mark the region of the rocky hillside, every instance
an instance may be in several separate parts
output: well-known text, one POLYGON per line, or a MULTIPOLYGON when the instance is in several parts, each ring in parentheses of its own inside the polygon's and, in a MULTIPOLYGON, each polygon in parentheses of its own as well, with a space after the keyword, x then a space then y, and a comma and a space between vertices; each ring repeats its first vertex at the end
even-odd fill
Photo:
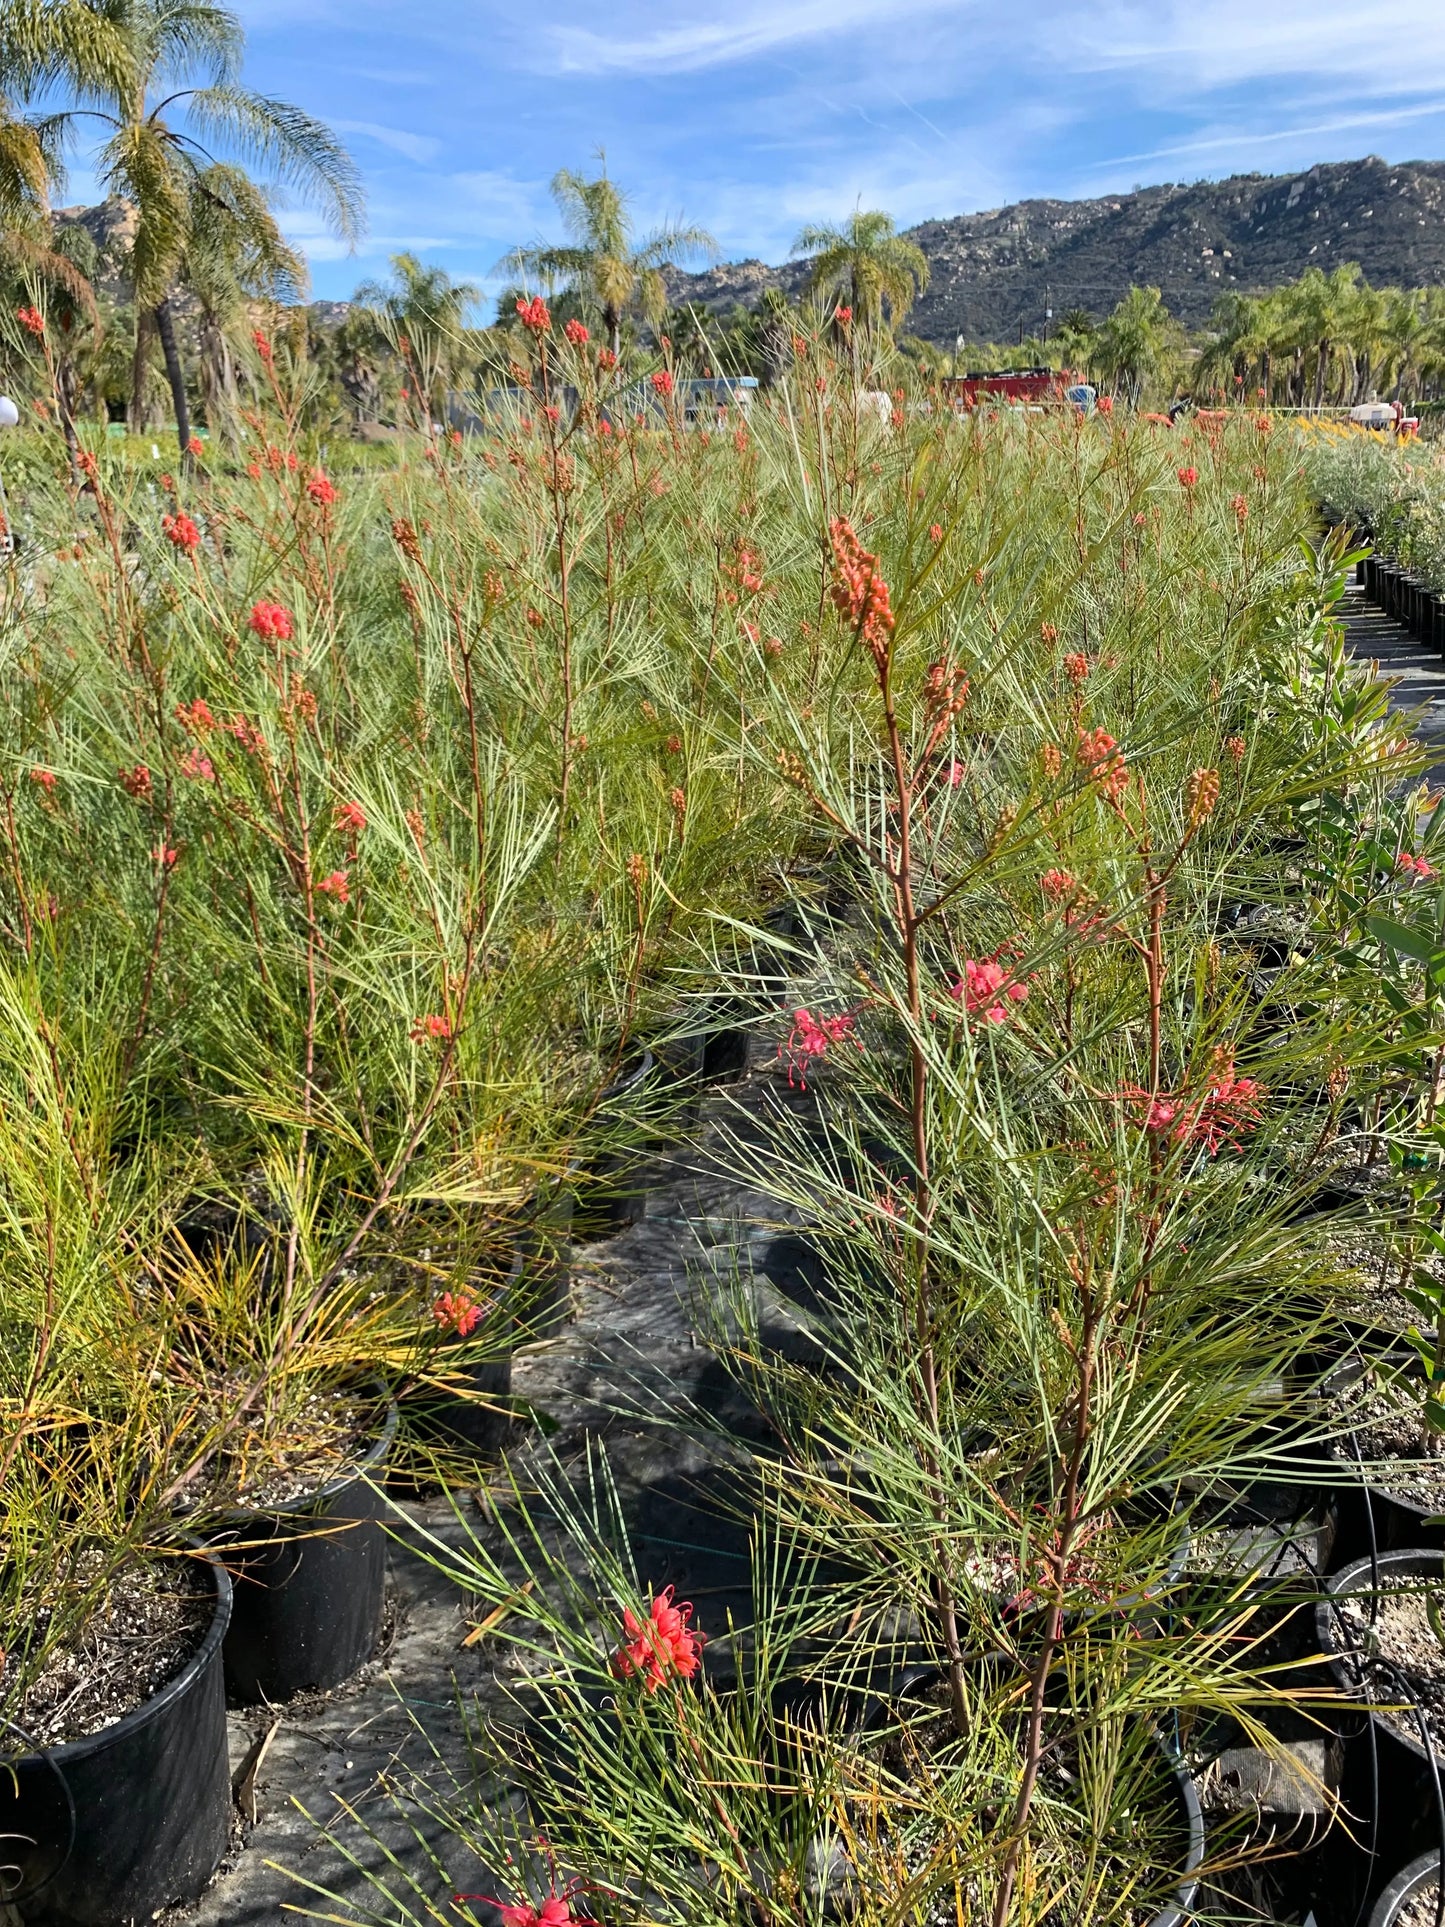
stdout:
MULTIPOLYGON (((1206 322, 1217 294, 1229 287, 1258 292, 1295 277, 1309 265, 1357 261, 1372 283, 1419 286, 1445 282, 1445 162, 1414 162, 1394 166, 1372 157, 1287 176, 1241 175, 1223 181, 1157 186, 1088 201, 1028 200, 1002 209, 926 221, 907 232, 929 259, 932 283, 910 318, 910 327, 926 339, 951 346, 959 333, 973 341, 1005 341, 1042 330, 1046 310, 1087 309, 1097 316, 1111 308, 1131 283, 1160 286, 1170 309, 1192 328, 1206 322)), ((806 265, 794 261, 776 269, 748 260, 697 274, 674 274, 673 296, 716 310, 755 302, 768 285, 794 292, 805 281, 806 265)))

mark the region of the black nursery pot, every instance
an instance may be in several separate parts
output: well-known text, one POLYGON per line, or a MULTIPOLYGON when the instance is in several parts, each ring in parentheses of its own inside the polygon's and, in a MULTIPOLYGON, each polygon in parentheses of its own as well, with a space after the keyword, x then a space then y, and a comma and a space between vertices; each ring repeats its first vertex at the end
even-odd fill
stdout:
POLYGON ((91 1737, 0 1763, 0 1858, 7 1866, 0 1901, 9 1898, 27 1927, 114 1927, 199 1898, 220 1860, 229 1836, 231 1799, 221 1655, 232 1606, 232 1583, 218 1559, 203 1561, 215 1596, 212 1620, 198 1651, 177 1675, 135 1711, 91 1737))
MULTIPOLYGON (((1373 1898, 1388 1870, 1433 1843, 1438 1854, 1440 1829, 1436 1784, 1437 1767, 1427 1746, 1382 1717, 1358 1705, 1339 1717, 1338 1728, 1346 1744, 1341 1789, 1347 1809, 1359 1818, 1362 1849, 1371 1862, 1365 1876, 1367 1901, 1373 1898)), ((1381 1552, 1376 1559, 1364 1558, 1330 1576, 1325 1597, 1316 1606, 1316 1635, 1337 1685, 1351 1694, 1360 1691, 1360 1675, 1345 1642, 1346 1636, 1335 1606, 1346 1595, 1368 1595, 1393 1580, 1440 1580, 1445 1567, 1445 1553, 1415 1548, 1381 1552)), ((1393 1688, 1384 1684, 1371 1690, 1378 1699, 1396 1699, 1393 1688)))
MULTIPOLYGON (((1206 1849, 1205 1823, 1198 1792, 1189 1773, 1156 1733, 1153 1738, 1163 1772, 1162 1778, 1178 1816, 1179 1837, 1183 1850, 1179 1881, 1171 1900, 1145 1923, 1143 1927, 1184 1927, 1192 1914, 1200 1888, 1199 1870, 1203 1863, 1206 1849)), ((907 1668, 889 1696, 889 1703, 877 1705, 864 1721, 862 1734, 875 1733, 891 1722, 899 1702, 923 1689, 939 1686, 944 1675, 934 1668, 907 1668)))
MULTIPOLYGON (((1374 1550, 1445 1549, 1445 1517, 1438 1509, 1363 1478, 1347 1443, 1339 1441, 1331 1449, 1337 1471, 1327 1524, 1330 1537, 1327 1570, 1337 1571, 1367 1557, 1374 1550)), ((1381 1349, 1376 1355, 1386 1362, 1393 1360, 1407 1370, 1419 1363, 1413 1356, 1381 1349)), ((1326 1387, 1360 1375, 1363 1366, 1358 1360, 1343 1365, 1326 1387)))
POLYGON ((210 1541, 226 1562, 234 1583, 234 1608, 224 1646, 225 1697, 232 1705, 284 1702, 302 1691, 327 1689, 347 1679, 375 1651, 383 1617, 387 1540, 380 1522, 384 1504, 380 1490, 381 1472, 394 1440, 398 1419, 396 1405, 389 1404, 379 1433, 357 1465, 306 1498, 271 1510, 231 1514, 210 1541))
POLYGON ((1407 1864, 1389 1883, 1380 1895, 1370 1916, 1369 1927, 1393 1927, 1406 1906, 1423 1890, 1438 1884, 1445 1884, 1445 1848, 1438 1846, 1407 1864))

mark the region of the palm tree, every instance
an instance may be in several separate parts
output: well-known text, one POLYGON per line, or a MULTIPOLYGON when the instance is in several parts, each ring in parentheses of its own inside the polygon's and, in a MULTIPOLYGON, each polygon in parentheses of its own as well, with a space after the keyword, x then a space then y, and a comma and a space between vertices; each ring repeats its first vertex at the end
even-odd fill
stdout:
POLYGON ((929 267, 921 248, 898 234, 892 218, 882 211, 856 209, 843 226, 816 225, 805 227, 794 242, 794 251, 812 260, 810 284, 815 293, 834 298, 845 295, 860 326, 876 332, 883 326, 885 305, 893 327, 897 328, 917 298, 928 287, 929 267))
MULTIPOLYGON (((1330 362, 1344 332, 1346 319, 1360 280, 1359 265, 1345 262, 1327 276, 1320 267, 1309 267, 1289 291, 1289 305, 1296 322, 1297 367, 1303 380, 1302 354, 1312 348, 1315 358, 1313 407, 1322 407, 1330 362)), ((1304 399, 1302 385, 1299 401, 1304 399)))
POLYGON ((304 298, 309 283, 305 260, 283 237, 263 191, 242 169, 218 162, 196 174, 191 231, 182 266, 182 278, 199 306, 199 386, 209 424, 231 434, 238 400, 234 344, 252 322, 252 303, 295 303, 304 298))
POLYGON ((1382 382, 1393 378, 1393 398, 1400 399, 1406 383, 1415 373, 1421 348, 1425 346, 1430 326, 1420 292, 1388 289, 1384 291, 1385 311, 1380 330, 1382 382))
MULTIPOLYGON (((106 130, 93 160, 104 191, 132 202, 138 214, 131 261, 137 317, 132 393, 137 413, 142 403, 148 327, 153 326, 161 343, 182 450, 189 440, 189 407, 170 303, 193 239, 206 224, 204 178, 215 163, 214 147, 229 146, 239 164, 261 168, 320 208, 335 232, 351 241, 361 232, 362 198, 358 174, 330 130, 295 107, 248 90, 239 81, 245 34, 237 17, 215 0, 52 0, 50 10, 69 27, 38 47, 22 74, 27 88, 64 87, 75 102, 60 119, 69 131, 83 119, 98 120, 106 130), (91 51, 99 23, 107 28, 98 56, 91 51), (174 124, 183 115, 193 132, 174 124)), ((47 9, 44 0, 0 0, 0 34, 47 9)))
POLYGON ((1163 303, 1159 288, 1134 286, 1118 304, 1099 329, 1094 350, 1094 364, 1115 393, 1137 406, 1145 381, 1163 375, 1175 346, 1177 328, 1163 303))
POLYGON ((1357 404, 1364 400, 1371 386, 1376 359, 1383 344, 1388 305, 1386 291, 1375 288, 1362 279, 1344 308, 1344 345, 1352 364, 1352 377, 1342 400, 1357 404))
POLYGON ((664 224, 636 243, 627 198, 606 173, 605 155, 599 154, 603 172, 591 180, 563 168, 550 184, 571 244, 519 250, 498 264, 498 271, 511 271, 546 279, 553 285, 573 289, 600 317, 613 355, 621 354, 621 320, 636 307, 651 321, 659 322, 668 302, 662 268, 681 257, 715 257, 718 245, 707 231, 694 225, 664 224))
POLYGON ((392 280, 385 284, 365 282, 354 291, 353 303, 377 317, 403 350, 422 393, 429 423, 434 417, 437 402, 454 371, 468 313, 480 299, 480 290, 472 283, 454 281, 444 268, 423 264, 416 255, 404 252, 391 257, 392 280))

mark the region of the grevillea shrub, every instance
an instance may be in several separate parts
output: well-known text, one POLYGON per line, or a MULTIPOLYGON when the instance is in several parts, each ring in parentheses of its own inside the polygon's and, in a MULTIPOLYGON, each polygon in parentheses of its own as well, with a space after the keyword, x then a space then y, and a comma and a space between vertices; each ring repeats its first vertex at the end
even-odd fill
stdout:
MULTIPOLYGON (((515 1912, 644 1892, 668 1921, 816 1918, 834 1868, 886 1919, 938 1895, 972 1915, 1030 1919, 1084 1866, 1080 1917, 1113 1918, 1170 1890, 1172 1847, 1127 1825, 1151 1769, 1139 1736, 1162 1705, 1189 1719, 1269 1692, 1227 1662, 1228 1633, 1175 1591, 1176 1619, 1147 1626, 1131 1602, 1176 1584, 1184 1493, 1244 1472, 1265 1387, 1304 1360, 1329 1258, 1298 1204, 1362 1108, 1400 1106, 1436 1033, 1408 968, 1382 973, 1377 928, 1434 857, 1391 787, 1418 768, 1331 631, 1340 554, 1301 555, 1306 480, 1264 416, 1170 428, 1131 417, 870 415, 816 343, 782 398, 689 430, 659 383, 639 422, 613 369, 529 307, 520 398, 475 439, 418 443, 390 474, 357 474, 308 443, 281 375, 236 464, 212 463, 163 508, 199 532, 179 545, 121 458, 87 449, 89 490, 33 478, 23 513, 54 539, 0 589, 13 752, 0 777, 6 979, 40 1073, 109 1039, 90 1165, 148 1200, 115 1235, 154 1255, 184 1194, 202 1188, 262 1216, 268 1263, 211 1287, 156 1260, 162 1362, 137 1408, 164 1448, 153 1483, 170 1498, 201 1478, 253 1404, 280 1425, 317 1385, 487 1339, 498 1271, 528 1201, 566 1169, 635 1041, 687 1028, 693 991, 748 998, 787 961, 788 1002, 755 1001, 789 1099, 722 1143, 743 1176, 812 1224, 836 1297, 800 1346, 777 1348, 746 1280, 716 1307, 715 1336, 775 1426, 757 1453, 760 1639, 743 1642, 629 1572, 609 1505, 581 1506, 557 1474, 538 1531, 435 1555, 488 1605, 487 1632, 529 1654, 508 1733, 478 1739, 524 1787, 557 1861, 488 1891, 515 1912), (847 1732, 904 1656, 941 1670, 936 1776, 847 1732), (1238 928, 1261 907, 1299 936, 1269 968, 1238 928), (196 1414, 193 1360, 221 1353, 224 1408, 196 1414), (819 1718, 789 1714, 805 1675, 823 1683, 819 1718), (558 1522, 586 1577, 546 1550, 558 1522), (1078 1798, 1039 1778, 1064 1757, 1078 1798)), ((37 1430, 99 1363, 57 1342, 40 1242, 26 1230, 32 1287, 5 1307, 9 1385, 37 1430)), ((103 1331, 124 1283, 95 1272, 84 1330, 103 1331)))

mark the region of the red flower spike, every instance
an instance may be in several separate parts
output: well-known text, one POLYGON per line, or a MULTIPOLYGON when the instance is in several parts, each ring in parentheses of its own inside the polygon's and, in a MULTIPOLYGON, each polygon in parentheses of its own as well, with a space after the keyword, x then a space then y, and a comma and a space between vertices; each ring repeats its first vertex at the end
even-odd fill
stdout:
POLYGON ((472 1333, 483 1317, 483 1309, 467 1292, 443 1292, 434 1300, 431 1308, 433 1318, 441 1329, 464 1338, 472 1333))
POLYGON ((23 305, 16 309, 17 318, 25 329, 37 338, 43 337, 45 330, 44 316, 33 306, 23 305))
POLYGON ((674 1605, 674 1589, 670 1585, 652 1599, 648 1620, 640 1623, 630 1608, 623 1610, 624 1642, 613 1656, 612 1669, 618 1679, 640 1678, 649 1694, 671 1679, 690 1680, 699 1670, 705 1635, 688 1626, 693 1610, 692 1604, 674 1605))
POLYGON ((529 332, 539 336, 550 331, 551 327, 550 313, 546 304, 539 295, 528 301, 519 299, 516 303, 516 311, 523 327, 529 332))
POLYGON ((197 524, 185 513, 167 514, 162 517, 161 526, 164 536, 182 553, 193 553, 199 546, 201 538, 197 524))
POLYGON ((335 827, 347 835, 353 836, 366 829, 368 820, 362 807, 358 802, 352 800, 337 806, 335 814, 335 827))
POLYGON ((565 323, 564 332, 565 336, 569 343, 576 347, 581 347, 589 341, 589 332, 587 328, 581 321, 574 318, 565 323))
POLYGON ((293 616, 284 606, 259 600, 252 608, 247 625, 255 635, 264 640, 290 641, 294 636, 293 616))

